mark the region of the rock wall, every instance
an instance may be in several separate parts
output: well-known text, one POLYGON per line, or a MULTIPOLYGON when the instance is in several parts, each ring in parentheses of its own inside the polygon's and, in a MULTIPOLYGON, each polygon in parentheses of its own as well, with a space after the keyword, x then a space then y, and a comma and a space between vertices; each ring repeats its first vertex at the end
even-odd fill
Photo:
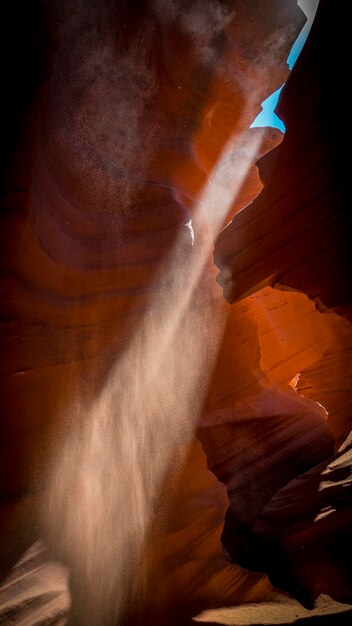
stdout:
MULTIPOLYGON (((203 450, 191 431, 183 446, 181 467, 170 466, 150 501, 150 536, 139 555, 139 565, 149 573, 127 589, 144 615, 171 604, 203 606, 263 599, 272 589, 268 579, 225 561, 219 540, 228 501, 223 488, 205 466, 227 485, 231 507, 227 516, 233 526, 228 539, 242 555, 242 540, 276 490, 333 453, 333 438, 326 425, 326 412, 312 401, 330 397, 331 430, 339 441, 350 427, 345 393, 336 396, 316 374, 323 363, 335 362, 334 381, 341 387, 347 328, 338 315, 347 313, 346 273, 333 287, 330 274, 346 253, 338 242, 334 255, 329 252, 345 222, 335 193, 338 163, 328 167, 323 158, 331 154, 324 142, 333 140, 324 127, 314 127, 318 96, 307 99, 307 121, 291 122, 283 107, 287 134, 281 147, 269 152, 282 139, 278 130, 247 129, 260 109, 260 102, 281 85, 287 75, 286 56, 304 20, 295 2, 237 2, 91 2, 18 2, 4 9, 4 80, 7 112, 2 119, 5 157, 2 164, 2 351, 1 516, 5 531, 0 542, 5 571, 34 539, 44 532, 57 557, 70 563, 75 616, 85 624, 114 621, 117 609, 104 606, 96 620, 90 609, 100 605, 88 577, 72 554, 81 549, 93 521, 76 506, 86 486, 80 447, 72 459, 74 471, 62 485, 48 528, 43 522, 57 472, 65 465, 71 439, 84 433, 88 415, 76 408, 102 399, 113 374, 155 312, 183 329, 169 345, 170 324, 161 338, 171 349, 161 358, 157 350, 147 373, 142 365, 150 337, 134 355, 132 376, 140 413, 149 415, 161 389, 170 391, 158 413, 187 413, 182 397, 193 380, 200 409, 192 428, 198 428, 203 450), (234 222, 217 238, 216 259, 224 268, 219 275, 229 299, 247 297, 230 308, 215 281, 211 242, 215 233, 235 214, 234 222), (326 181, 324 218, 312 235, 319 207, 303 215, 321 180, 326 181), (279 282, 304 292, 336 310, 335 316, 319 313, 305 295, 272 289, 279 282), (192 351, 184 346, 192 335, 207 367, 195 374, 191 367, 192 351), (285 153, 300 156, 292 178, 275 170, 275 163, 286 164, 285 153), (239 212, 261 189, 254 161, 266 153, 259 166, 265 189, 246 209, 239 212), (172 259, 182 270, 176 286, 165 271, 172 259), (307 260, 312 240, 326 271, 307 260), (76 524, 76 507, 80 532, 62 545, 66 527, 76 524), (155 365, 159 377, 151 391, 145 384, 155 365), (307 389, 306 399, 296 393, 292 380, 300 372, 297 388, 307 389), (298 143, 312 128, 317 142, 298 143), (305 231, 289 245, 290 254, 282 253, 282 243, 305 231), (214 364, 209 356, 219 348, 214 364), (181 321, 172 315, 180 309, 181 321)), ((100 449, 106 459, 102 473, 90 478, 100 478, 98 503, 118 485, 113 449, 123 456, 125 448, 118 438, 124 424, 121 406, 129 406, 129 395, 121 382, 111 401, 116 410, 113 439, 100 449)), ((112 535, 94 531, 98 557, 90 563, 104 591, 104 549, 111 562, 123 561, 114 532, 120 523, 114 505, 103 516, 112 535)), ((145 432, 142 418, 133 438, 146 467, 155 468, 165 452, 147 439, 163 439, 157 428, 145 432)), ((310 89, 319 91, 321 74, 314 65, 315 43, 305 53, 310 89)), ((305 71, 297 71, 286 87, 286 101, 293 100, 291 83, 306 90, 305 71)), ((133 472, 126 467, 120 483, 128 485, 133 472)), ((121 580, 114 581, 109 592, 113 599, 121 580)), ((126 500, 139 501, 132 488, 126 500)))
MULTIPOLYGON (((261 362, 274 385, 281 385, 297 370, 290 383, 299 393, 325 406, 328 427, 335 440, 335 450, 347 448, 351 429, 351 300, 349 223, 344 133, 337 127, 341 109, 339 75, 336 68, 343 64, 347 54, 342 15, 331 3, 322 0, 308 40, 283 90, 277 109, 286 126, 285 138, 279 146, 259 160, 258 166, 264 186, 259 195, 237 215, 221 233, 216 243, 215 258, 220 270, 218 281, 223 286, 225 297, 231 302, 255 300, 254 318, 267 326, 257 334, 261 348, 261 362), (271 289, 275 290, 276 311, 266 305, 271 289), (287 317, 282 307, 284 303, 296 306, 287 317), (289 359, 290 338, 297 347, 289 359), (332 31, 340 34, 330 47, 332 31), (308 315, 308 302, 301 294, 309 296, 311 309, 308 315), (280 328, 280 310, 284 315, 280 328)), ((320 592, 351 600, 351 583, 346 535, 350 517, 350 461, 339 453, 291 482, 280 473, 284 485, 268 498, 257 519, 247 522, 245 555, 239 553, 244 544, 232 541, 231 526, 239 526, 242 521, 235 501, 240 495, 234 494, 224 537, 238 562, 267 571, 274 582, 283 586, 311 607, 320 592), (331 482, 323 480, 326 474, 331 475, 331 482)), ((317 441, 312 447, 324 454, 317 441)), ((305 448, 300 444, 297 450, 301 454, 305 448)))

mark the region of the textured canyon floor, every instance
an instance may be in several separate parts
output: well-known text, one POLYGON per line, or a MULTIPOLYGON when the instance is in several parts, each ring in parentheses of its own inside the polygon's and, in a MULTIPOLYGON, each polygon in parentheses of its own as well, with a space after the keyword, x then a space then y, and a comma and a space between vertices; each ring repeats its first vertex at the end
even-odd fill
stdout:
MULTIPOLYGON (((0 588, 0 626, 66 626, 67 616, 69 605, 69 596, 67 588, 67 570, 59 564, 49 560, 42 544, 38 541, 25 554, 12 570, 10 575, 0 588)), ((336 602, 326 595, 319 596, 314 610, 307 610, 294 599, 280 593, 273 593, 271 601, 267 602, 215 609, 204 611, 191 619, 180 622, 180 626, 200 624, 238 626, 252 626, 282 624, 322 624, 329 625, 350 624, 352 617, 352 606, 336 602)), ((167 626, 161 623, 154 626, 167 626)))

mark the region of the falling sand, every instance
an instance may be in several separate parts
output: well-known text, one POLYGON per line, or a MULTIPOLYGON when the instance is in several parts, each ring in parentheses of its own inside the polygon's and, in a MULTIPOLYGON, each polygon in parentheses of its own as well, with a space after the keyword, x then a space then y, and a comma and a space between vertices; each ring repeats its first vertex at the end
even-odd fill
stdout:
POLYGON ((146 601, 149 562, 144 555, 152 532, 163 526, 168 507, 163 490, 164 511, 154 517, 163 486, 175 470, 181 467, 196 429, 222 332, 223 322, 223 305, 215 306, 212 297, 215 281, 209 289, 200 286, 205 267, 213 250, 213 242, 258 150, 262 137, 260 132, 248 140, 245 159, 241 158, 241 167, 231 156, 237 148, 233 143, 227 144, 212 178, 198 200, 194 222, 205 226, 199 239, 188 222, 181 231, 173 250, 161 268, 153 296, 129 344, 114 364, 97 398, 87 401, 80 389, 66 410, 70 418, 68 427, 57 448, 50 484, 50 494, 43 513, 45 532, 59 559, 69 564, 73 597, 73 619, 75 624, 102 626, 117 623, 146 601))

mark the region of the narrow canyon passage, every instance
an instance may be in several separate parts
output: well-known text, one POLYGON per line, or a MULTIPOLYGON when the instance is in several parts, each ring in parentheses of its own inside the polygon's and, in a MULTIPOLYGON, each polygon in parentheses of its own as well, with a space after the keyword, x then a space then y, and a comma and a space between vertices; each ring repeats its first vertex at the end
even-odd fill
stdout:
POLYGON ((340 10, 321 0, 308 40, 290 75, 286 60, 312 8, 292 0, 214 0, 80 1, 33 0, 4 8, 3 79, 7 96, 3 126, 2 195, 2 306, 1 551, 0 624, 92 626, 207 622, 290 623, 296 618, 347 619, 352 601, 348 541, 351 512, 351 360, 349 246, 340 143, 333 126, 337 105, 330 95, 335 84, 334 65, 343 52, 344 37, 326 54, 330 28, 342 28, 340 10), (287 130, 253 125, 264 101, 285 82, 277 111, 287 130), (249 614, 220 612, 234 606, 248 605, 249 614))

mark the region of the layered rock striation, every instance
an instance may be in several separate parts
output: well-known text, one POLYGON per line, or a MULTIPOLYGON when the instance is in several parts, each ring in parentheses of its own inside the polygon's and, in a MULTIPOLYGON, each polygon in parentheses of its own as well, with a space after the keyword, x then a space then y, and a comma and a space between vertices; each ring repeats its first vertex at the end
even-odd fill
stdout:
MULTIPOLYGON (((336 129, 341 109, 338 68, 346 54, 346 41, 342 33, 342 14, 328 2, 322 0, 307 42, 283 90, 277 110, 287 129, 282 143, 258 162, 263 189, 253 201, 240 211, 218 237, 215 248, 215 259, 220 269, 218 279, 229 302, 247 302, 254 297, 263 310, 269 289, 277 290, 277 303, 302 298, 295 315, 290 315, 283 335, 277 322, 259 335, 262 365, 267 366, 270 379, 281 385, 292 364, 287 351, 287 337, 296 337, 305 349, 294 356, 296 373, 290 384, 300 393, 325 407, 328 427, 334 438, 336 452, 345 441, 351 431, 351 294, 348 196, 343 134, 336 129), (320 331, 315 321, 311 327, 303 311, 308 302, 298 292, 306 294, 320 312, 320 331), (310 349, 311 364, 306 361, 308 346, 316 331, 319 335, 310 349), (328 45, 332 31, 341 33, 332 46, 328 45), (278 359, 280 343, 282 360, 278 359)), ((321 591, 338 598, 351 599, 351 585, 347 538, 351 507, 349 453, 337 453, 290 482, 279 472, 285 484, 269 497, 263 507, 261 502, 245 531, 249 531, 242 543, 231 542, 231 525, 238 528, 242 522, 235 494, 223 536, 234 558, 244 564, 269 572, 272 581, 296 594, 310 607, 321 591), (245 543, 245 556, 239 552, 245 543)), ((303 454, 304 446, 299 444, 297 454, 303 454)), ((324 454, 322 446, 313 444, 314 448, 324 454)), ((262 319, 259 310, 254 316, 260 323, 262 319)), ((273 310, 269 311, 268 322, 273 319, 273 310)), ((260 485, 259 468, 255 474, 260 485)))

